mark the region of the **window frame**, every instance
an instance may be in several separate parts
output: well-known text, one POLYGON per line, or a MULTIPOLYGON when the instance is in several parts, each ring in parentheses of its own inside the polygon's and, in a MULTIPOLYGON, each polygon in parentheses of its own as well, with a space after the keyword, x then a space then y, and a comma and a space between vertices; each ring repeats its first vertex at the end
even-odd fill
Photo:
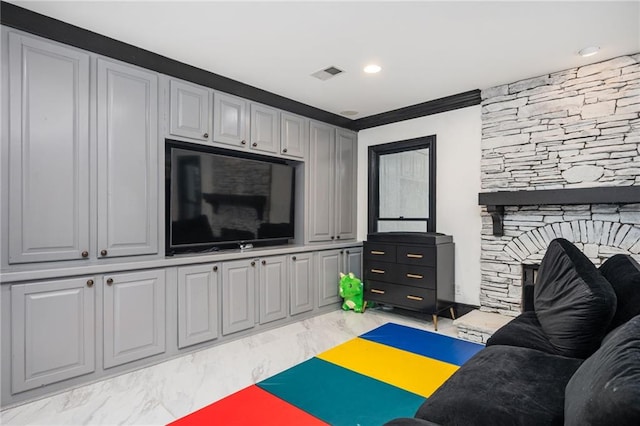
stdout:
POLYGON ((368 234, 378 233, 378 222, 387 220, 402 221, 426 221, 427 225, 427 232, 436 232, 436 134, 422 137, 369 146, 368 151, 368 234), (428 202, 429 206, 428 210, 429 218, 380 218, 380 173, 379 169, 380 161, 380 157, 384 155, 416 150, 429 148, 428 169, 429 180, 428 184, 429 188, 428 202))

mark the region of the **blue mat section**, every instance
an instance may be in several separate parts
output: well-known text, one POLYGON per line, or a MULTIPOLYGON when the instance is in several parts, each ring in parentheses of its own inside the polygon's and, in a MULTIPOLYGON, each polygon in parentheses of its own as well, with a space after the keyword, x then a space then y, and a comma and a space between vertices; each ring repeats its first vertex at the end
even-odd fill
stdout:
POLYGON ((388 323, 360 336, 361 338, 376 342, 452 364, 460 366, 479 351, 484 348, 484 345, 465 341, 458 339, 426 331, 391 323, 388 323))
POLYGON ((420 396, 317 358, 313 358, 261 382, 257 386, 320 419, 334 426, 379 425, 398 417, 412 416, 425 399, 420 396))

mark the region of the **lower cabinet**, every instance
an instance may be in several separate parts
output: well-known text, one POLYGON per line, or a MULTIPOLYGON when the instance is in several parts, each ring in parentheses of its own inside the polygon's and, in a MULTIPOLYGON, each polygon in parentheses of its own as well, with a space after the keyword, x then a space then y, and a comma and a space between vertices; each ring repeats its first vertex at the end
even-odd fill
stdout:
POLYGON ((264 258, 260 261, 259 272, 259 320, 260 324, 264 324, 273 321, 286 318, 287 314, 287 286, 288 284, 286 263, 286 256, 274 256, 264 258))
POLYGON ((182 267, 178 268, 178 347, 183 348, 192 345, 216 339, 218 335, 218 264, 208 264, 182 267))
POLYGON ((259 330, 261 325, 282 322, 324 311, 340 301, 338 293, 339 272, 361 274, 362 247, 312 251, 254 258, 177 266, 168 274, 161 268, 54 279, 3 286, 3 296, 2 349, 2 372, 7 375, 2 387, 2 405, 11 404, 43 395, 47 385, 55 392, 65 388, 65 381, 76 385, 85 380, 94 380, 126 370, 126 364, 152 357, 153 362, 191 346, 224 339, 227 335, 253 329, 259 330), (166 335, 177 331, 177 347, 166 335), (167 328, 167 320, 178 326, 167 328))
POLYGON ((222 265, 222 334, 226 335, 251 328, 255 326, 255 300, 256 260, 240 260, 225 262, 222 265))
POLYGON ((319 296, 318 299, 318 306, 320 307, 339 302, 340 301, 339 290, 339 281, 341 272, 346 274, 352 271, 357 277, 362 279, 361 275, 362 267, 362 247, 353 248, 330 250, 318 252, 317 257, 318 285, 319 296))
POLYGON ((288 263, 289 267, 289 286, 290 308, 290 314, 294 315, 313 310, 314 306, 313 291, 313 261, 313 253, 299 253, 301 254, 290 255, 288 263))
POLYGON ((104 312, 104 368, 112 367, 161 353, 165 352, 165 274, 164 269, 105 275, 103 304, 104 312))
POLYGON ((11 391, 16 393, 93 372, 95 368, 95 331, 94 327, 95 309, 95 276, 13 285, 11 291, 12 350, 11 355, 11 391))

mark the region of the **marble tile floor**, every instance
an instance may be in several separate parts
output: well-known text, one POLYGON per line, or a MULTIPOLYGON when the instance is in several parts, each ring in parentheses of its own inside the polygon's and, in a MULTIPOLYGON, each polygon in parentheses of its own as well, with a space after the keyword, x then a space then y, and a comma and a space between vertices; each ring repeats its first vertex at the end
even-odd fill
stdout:
MULTIPOLYGON (((0 425, 163 425, 186 415, 226 396, 293 366, 339 344, 388 322, 411 326, 433 332, 433 323, 377 309, 361 314, 339 310, 192 353, 155 365, 71 390, 5 410, 0 413, 0 425)), ((441 317, 438 323, 439 333, 456 336, 456 329, 451 320, 441 317)))

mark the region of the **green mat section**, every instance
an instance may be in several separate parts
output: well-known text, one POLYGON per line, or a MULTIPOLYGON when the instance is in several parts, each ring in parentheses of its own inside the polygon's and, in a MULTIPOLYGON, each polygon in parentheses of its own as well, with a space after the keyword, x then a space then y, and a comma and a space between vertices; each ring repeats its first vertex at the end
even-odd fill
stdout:
POLYGON ((349 425, 380 425, 392 419, 412 415, 425 400, 425 398, 415 394, 354 372, 318 358, 313 358, 261 382, 257 386, 334 426, 349 425))

